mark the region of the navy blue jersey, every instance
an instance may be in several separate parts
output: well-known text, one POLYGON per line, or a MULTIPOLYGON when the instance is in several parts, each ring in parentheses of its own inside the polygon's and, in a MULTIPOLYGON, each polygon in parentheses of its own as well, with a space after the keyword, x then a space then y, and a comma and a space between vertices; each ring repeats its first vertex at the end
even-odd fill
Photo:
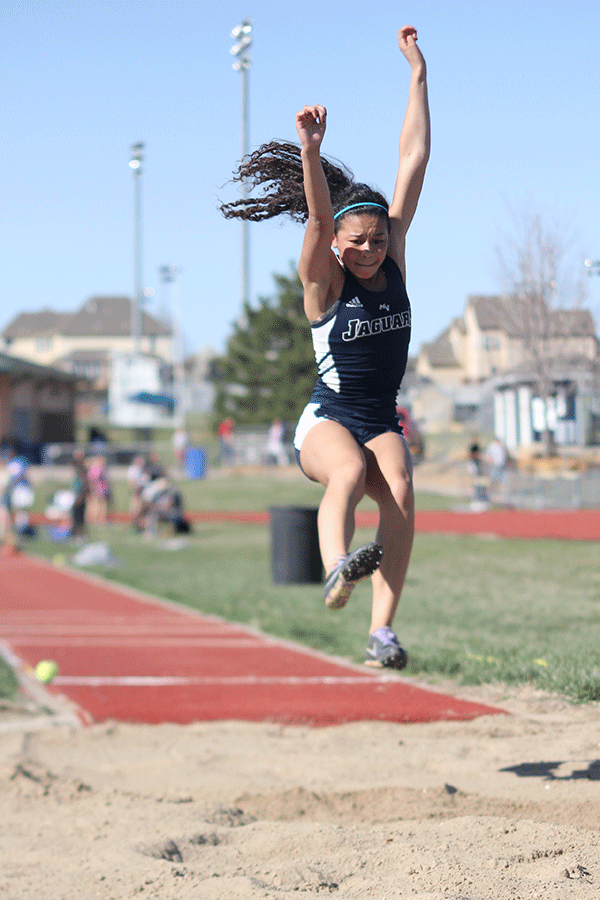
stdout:
POLYGON ((310 401, 319 404, 318 416, 327 416, 329 408, 344 407, 367 422, 388 422, 395 420, 396 398, 406 367, 411 328, 411 315, 410 304, 400 270, 388 255, 381 266, 388 282, 383 292, 368 291, 347 269, 340 299, 322 319, 311 325, 313 341, 319 376, 310 401))

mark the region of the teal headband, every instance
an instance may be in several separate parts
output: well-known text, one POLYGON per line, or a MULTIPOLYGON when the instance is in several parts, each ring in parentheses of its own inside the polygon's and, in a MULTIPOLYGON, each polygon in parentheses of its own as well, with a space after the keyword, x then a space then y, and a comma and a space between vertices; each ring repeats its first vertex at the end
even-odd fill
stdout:
POLYGON ((388 213, 388 209, 381 204, 374 202, 366 201, 359 203, 355 203, 345 207, 338 212, 334 214, 334 220, 343 214, 353 209, 363 207, 375 207, 380 209, 388 213))

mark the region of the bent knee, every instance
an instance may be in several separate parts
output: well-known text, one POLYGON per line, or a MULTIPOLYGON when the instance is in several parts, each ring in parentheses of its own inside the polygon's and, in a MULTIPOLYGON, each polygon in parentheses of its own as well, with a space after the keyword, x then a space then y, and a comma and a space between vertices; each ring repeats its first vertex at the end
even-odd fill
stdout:
POLYGON ((388 480, 378 479, 373 483, 367 485, 368 494, 376 501, 380 508, 389 507, 399 508, 404 513, 409 513, 413 511, 415 506, 413 485, 411 473, 403 468, 388 480))
POLYGON ((363 454, 360 452, 355 454, 350 454, 340 459, 331 473, 330 480, 340 481, 349 485, 365 487, 367 470, 366 462, 363 454))

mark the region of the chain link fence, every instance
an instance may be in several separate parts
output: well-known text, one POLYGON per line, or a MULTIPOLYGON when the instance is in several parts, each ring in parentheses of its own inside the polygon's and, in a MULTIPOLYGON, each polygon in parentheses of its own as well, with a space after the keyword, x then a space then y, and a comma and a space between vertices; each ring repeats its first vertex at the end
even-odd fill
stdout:
POLYGON ((512 469, 505 472, 502 483, 490 492, 491 500, 519 508, 528 509, 559 509, 600 508, 600 469, 590 469, 582 471, 566 471, 562 473, 544 475, 520 472, 512 469))

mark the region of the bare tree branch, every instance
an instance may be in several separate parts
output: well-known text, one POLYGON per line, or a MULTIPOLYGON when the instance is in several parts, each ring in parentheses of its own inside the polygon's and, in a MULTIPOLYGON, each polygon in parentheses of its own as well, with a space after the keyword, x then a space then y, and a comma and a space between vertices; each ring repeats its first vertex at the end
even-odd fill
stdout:
MULTIPOLYGON (((568 359, 572 336, 581 330, 583 320, 580 313, 586 297, 581 266, 576 276, 570 265, 572 242, 562 228, 546 229, 539 214, 524 214, 513 217, 514 230, 496 250, 499 279, 507 297, 512 301, 514 316, 519 325, 523 347, 525 364, 530 369, 536 393, 546 406, 554 388, 553 378, 558 361, 568 359)), ((544 437, 546 453, 551 451, 551 432, 547 426, 544 437)))

